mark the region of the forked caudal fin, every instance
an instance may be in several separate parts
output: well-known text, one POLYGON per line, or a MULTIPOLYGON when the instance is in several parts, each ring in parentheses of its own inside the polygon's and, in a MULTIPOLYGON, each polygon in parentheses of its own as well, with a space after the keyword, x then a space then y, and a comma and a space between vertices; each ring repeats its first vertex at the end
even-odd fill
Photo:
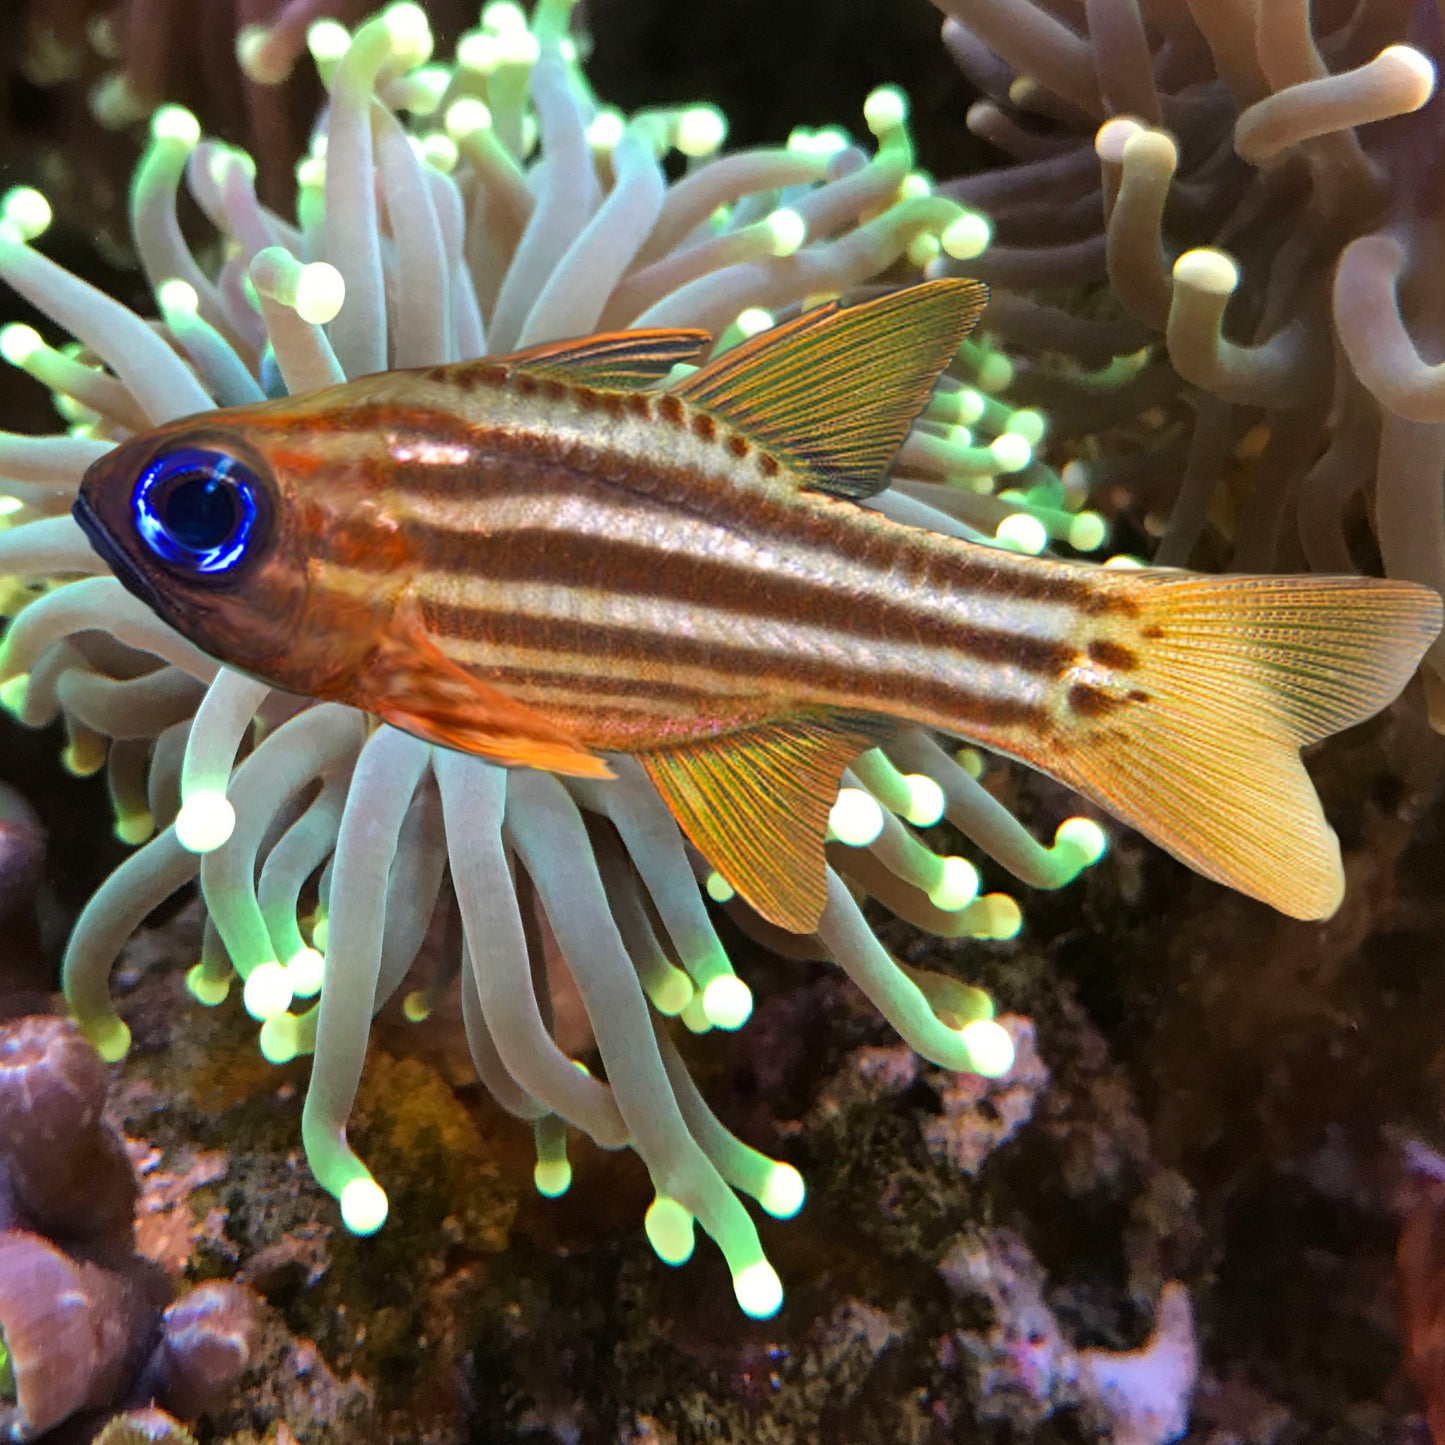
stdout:
POLYGON ((1072 785, 1201 873, 1303 919, 1327 918, 1341 903, 1343 878, 1338 842, 1300 759, 1299 748, 1373 716, 1400 692, 1441 626, 1441 600, 1424 587, 1364 578, 1204 577, 1148 571, 1100 575, 1101 590, 1128 601, 1102 618, 1087 654, 1064 680, 1058 743, 1028 759, 1072 785))

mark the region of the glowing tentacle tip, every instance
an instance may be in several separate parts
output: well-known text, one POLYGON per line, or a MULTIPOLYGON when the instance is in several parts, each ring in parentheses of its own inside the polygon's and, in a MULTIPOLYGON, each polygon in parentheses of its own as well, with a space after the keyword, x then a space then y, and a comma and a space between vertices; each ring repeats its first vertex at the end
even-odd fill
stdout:
POLYGON ((333 66, 343 58, 350 46, 351 40, 350 34, 344 25, 335 19, 323 18, 311 23, 306 34, 307 48, 318 68, 325 66, 333 66))
POLYGON ((985 764, 982 754, 975 749, 968 747, 962 747, 955 752, 954 760, 966 775, 976 780, 982 776, 985 770, 985 764))
POLYGON ((299 997, 314 997, 320 990, 324 980, 325 959, 323 954, 315 947, 302 947, 285 964, 294 994, 299 997))
POLYGON ((775 1163, 760 1193, 758 1202, 769 1215, 781 1219, 793 1218, 799 1211, 806 1200, 806 1186, 802 1174, 791 1165, 784 1163, 775 1163))
POLYGON ((975 936, 997 940, 1004 940, 1016 937, 1022 926, 1022 913, 1016 900, 1009 895, 995 892, 977 900, 976 907, 982 907, 982 918, 975 931, 975 936))
POLYGON ((882 807, 872 795, 860 789, 841 788, 829 816, 829 825, 835 837, 840 841, 851 846, 862 847, 871 845, 881 833, 884 823, 882 807))
POLYGON ((713 154, 722 146, 727 134, 727 121, 723 113, 715 106, 702 105, 686 108, 678 118, 674 142, 676 149, 688 158, 702 158, 713 154))
POLYGON ((1020 436, 1032 447, 1036 447, 1043 441, 1047 428, 1047 423, 1043 413, 1034 408, 1022 408, 1012 412, 1008 418, 1007 429, 1008 433, 1020 436))
POLYGON ((183 279, 173 277, 162 281, 156 289, 156 299, 163 316, 191 317, 197 315, 199 308, 199 297, 194 287, 183 279))
POLYGON ((702 1005, 705 1016, 712 1025, 727 1030, 735 1030, 741 1027, 750 1016, 753 1008, 753 995, 747 984, 735 975, 728 973, 715 978, 707 984, 702 994, 702 1005))
POLYGON ((1175 281, 1188 288, 1214 296, 1229 296, 1236 290, 1239 284, 1239 270, 1235 262, 1221 251, 1206 247, 1186 251, 1175 261, 1172 274, 1175 281))
POLYGON ((992 237, 991 225, 983 216, 968 211, 950 223, 941 234, 940 241, 943 252, 952 259, 963 260, 975 259, 987 249, 992 237))
POLYGON ((1043 551, 1048 541, 1047 532, 1042 522, 1027 513, 1016 513, 1005 517, 998 525, 995 535, 997 542, 1006 548, 1029 555, 1037 555, 1043 551))
POLYGON ((243 991, 243 1003, 246 1010, 253 1018, 263 1022, 289 1009, 294 997, 294 993, 289 975, 285 967, 274 959, 258 964, 246 978, 243 991))
POLYGON ((947 409, 952 415, 953 421, 964 430, 966 438, 959 443, 965 446, 971 445, 971 436, 967 435, 967 428, 974 426, 982 417, 988 405, 982 392, 972 387, 964 386, 948 396, 947 409))
POLYGON ((190 150, 200 143, 202 132, 199 120, 193 112, 180 105, 164 105, 155 111, 151 120, 151 135, 156 142, 174 142, 190 150))
POLYGON ((117 1015, 86 1021, 80 1021, 82 1031, 101 1058, 109 1063, 118 1062, 125 1058, 131 1044, 131 1030, 117 1015))
POLYGON ((402 57, 414 63, 420 63, 430 56, 433 43, 430 25, 425 10, 410 0, 401 0, 385 9, 383 19, 390 39, 402 57))
POLYGON ((230 837, 236 821, 234 808, 222 791, 206 790, 197 793, 185 800, 174 824, 177 841, 189 851, 202 854, 210 852, 222 846, 230 837))
POLYGON ((663 1015, 673 1017, 682 1013, 692 1001, 695 991, 691 979, 680 969, 670 968, 666 975, 649 987, 648 993, 653 1006, 663 1015))
POLYGON ((0 357, 13 366, 23 369, 34 354, 45 348, 45 342, 38 331, 26 323, 12 322, 0 329, 0 357))
POLYGON ((1006 390, 1013 383, 1015 372, 1014 365, 1007 355, 998 350, 987 354, 978 364, 975 378, 979 390, 991 396, 1006 390))
MULTIPOLYGON (((625 132, 625 120, 621 113, 614 109, 605 108, 597 113, 589 124, 586 132, 589 145, 595 149, 611 152, 621 140, 625 132)), ((450 124, 450 110, 447 123, 450 124)))
POLYGON ((289 77, 292 67, 281 48, 270 46, 271 35, 267 26, 254 24, 243 27, 236 37, 235 50, 238 65, 247 78, 259 85, 279 85, 289 77))
MULTIPOLYGON (((706 892, 713 901, 720 903, 725 903, 732 900, 736 895, 736 891, 721 874, 714 870, 707 876, 704 886, 706 892)), ((0 698, 3 698, 4 687, 0 685, 0 698)))
POLYGON ((97 738, 71 739, 62 750, 61 761, 66 771, 79 778, 93 777, 104 765, 106 760, 105 742, 97 738))
POLYGON ((297 277, 294 309, 303 320, 316 324, 325 324, 334 319, 341 309, 345 298, 345 284, 341 272, 327 262, 312 262, 302 266, 297 277))
POLYGON ((1383 49, 1372 64, 1376 67, 1387 64, 1396 83, 1397 96, 1395 101, 1400 113, 1408 113, 1422 108, 1433 94, 1437 79, 1435 66, 1425 54, 1411 45, 1396 43, 1383 49))
POLYGON ((946 799, 942 788, 934 779, 924 774, 906 774, 904 780, 908 788, 908 801, 904 816, 908 822, 918 827, 929 827, 939 822, 943 816, 946 799))
POLYGON ((473 97, 463 97, 450 105, 445 113, 444 122, 446 133, 455 141, 460 141, 470 136, 490 129, 492 125, 492 113, 484 102, 473 97))
POLYGON ((793 255, 803 244, 806 238, 806 224, 801 214, 794 209, 785 207, 774 211, 765 218, 763 225, 769 230, 769 253, 780 258, 793 255))
POLYGON ((376 1232, 385 1221, 388 1211, 388 1201, 385 1191, 371 1178, 364 1176, 350 1180, 342 1189, 339 1200, 342 1219, 348 1231, 358 1235, 368 1235, 376 1232))
POLYGON ((734 324, 744 338, 750 337, 772 328, 775 324, 775 319, 771 312, 759 307, 751 307, 743 310, 737 317, 734 324))
POLYGON ((299 1022, 295 1015, 286 1010, 265 1020, 259 1032, 258 1044, 262 1056, 270 1063, 278 1066, 289 1062, 295 1058, 299 1051, 299 1022))
POLYGON ((32 240, 42 234, 49 226, 53 218, 53 212, 49 202, 41 192, 31 187, 19 186, 6 192, 0 202, 0 217, 12 227, 22 240, 32 240))
POLYGON ((1104 518, 1096 512, 1086 511, 1078 514, 1069 524, 1067 543, 1079 552, 1093 552, 1104 544, 1108 535, 1108 525, 1104 518))
POLYGON ((874 137, 881 137, 900 128, 908 117, 908 104, 906 95, 897 87, 885 86, 874 90, 865 99, 863 110, 865 123, 874 137))
POLYGON ((1072 817, 1061 823, 1056 831, 1054 842, 1054 848, 1076 859, 1078 869, 1090 866, 1102 857, 1107 847, 1107 835, 1099 824, 1090 819, 1082 817, 1072 817))
POLYGON ((17 718, 23 713, 26 703, 30 679, 28 673, 21 673, 0 683, 0 706, 17 718))
POLYGON ((1029 465, 1033 458, 1033 447, 1026 435, 1010 430, 999 434, 989 445, 989 450, 1000 471, 1010 473, 1021 471, 1029 465))
POLYGON ((534 1185, 538 1193, 548 1198, 556 1198, 566 1193, 572 1183, 572 1168, 567 1158, 555 1159, 539 1159, 534 1169, 534 1185))
POLYGON ((219 1006, 228 996, 230 984, 229 975, 217 978, 209 973, 204 964, 197 963, 188 970, 186 977, 186 988, 198 1002, 207 1007, 219 1006))
POLYGON ((980 880, 976 867, 966 859, 951 855, 941 859, 942 869, 938 882, 929 890, 928 897, 933 906, 945 912, 956 912, 970 904, 978 895, 980 880))
POLYGON ((969 1022, 959 1033, 968 1053, 973 1071, 984 1077, 999 1078, 1006 1074, 1015 1062, 1015 1048, 1011 1037, 1003 1026, 991 1019, 980 1019, 969 1022))
POLYGON ((659 1194, 648 1208, 644 1220, 644 1227, 649 1241, 657 1256, 665 1263, 676 1266, 686 1262, 691 1256, 695 1247, 694 1220, 692 1214, 676 1200, 659 1194))
POLYGON ((760 1260, 747 1266, 733 1275, 733 1287, 739 1305, 746 1314, 753 1318, 762 1319, 770 1318, 778 1312, 783 1300, 782 1283, 777 1273, 766 1260, 760 1260))
POLYGON ((153 835, 155 828, 153 816, 147 811, 123 814, 117 817, 114 826, 115 837, 129 846, 137 846, 146 841, 153 835))

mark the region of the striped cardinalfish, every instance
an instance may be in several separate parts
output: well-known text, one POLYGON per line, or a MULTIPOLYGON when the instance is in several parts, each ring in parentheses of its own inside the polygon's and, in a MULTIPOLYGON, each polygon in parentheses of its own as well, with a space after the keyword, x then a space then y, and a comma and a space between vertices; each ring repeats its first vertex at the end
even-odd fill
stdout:
POLYGON ((1015 757, 1063 780, 1200 871, 1302 918, 1329 915, 1342 895, 1339 848, 1299 757, 1299 747, 1370 716, 1397 695, 1441 625, 1440 599, 1416 585, 1358 578, 1206 577, 1165 570, 1119 571, 1023 556, 898 524, 858 503, 885 486, 888 466, 986 299, 978 283, 938 280, 854 306, 817 308, 709 360, 666 390, 658 385, 711 346, 703 331, 640 331, 594 336, 502 357, 368 376, 314 394, 196 416, 124 441, 86 473, 74 515, 122 582, 207 653, 285 690, 353 704, 422 739, 507 764, 606 778, 608 753, 636 755, 690 840, 763 918, 796 933, 815 929, 825 900, 825 826, 843 768, 901 722, 934 728, 1015 757))

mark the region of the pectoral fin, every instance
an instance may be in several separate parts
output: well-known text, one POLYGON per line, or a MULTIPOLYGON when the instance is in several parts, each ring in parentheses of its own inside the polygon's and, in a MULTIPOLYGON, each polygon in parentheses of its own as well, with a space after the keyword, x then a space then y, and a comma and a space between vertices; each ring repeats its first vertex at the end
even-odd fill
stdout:
POLYGON ((792 933, 809 934, 817 929, 826 898, 825 834, 842 772, 861 752, 879 741, 879 727, 866 719, 851 716, 794 719, 640 756, 640 761, 687 836, 739 895, 769 922, 792 933))
POLYGON ((364 694, 355 701, 388 723, 423 740, 458 751, 475 754, 504 765, 525 766, 564 775, 605 779, 614 776, 605 761, 542 715, 471 674, 446 655, 429 634, 415 595, 407 592, 397 606, 390 625, 368 663, 364 694))

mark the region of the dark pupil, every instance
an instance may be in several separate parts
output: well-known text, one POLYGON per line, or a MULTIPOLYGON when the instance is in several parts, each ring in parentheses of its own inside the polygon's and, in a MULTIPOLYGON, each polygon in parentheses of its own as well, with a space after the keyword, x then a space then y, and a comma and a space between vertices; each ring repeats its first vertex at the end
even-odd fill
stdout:
POLYGON ((160 507, 160 519, 167 532, 179 544, 198 551, 204 551, 221 545, 233 535, 238 521, 238 511, 233 489, 211 476, 195 474, 180 480, 167 490, 160 507))

